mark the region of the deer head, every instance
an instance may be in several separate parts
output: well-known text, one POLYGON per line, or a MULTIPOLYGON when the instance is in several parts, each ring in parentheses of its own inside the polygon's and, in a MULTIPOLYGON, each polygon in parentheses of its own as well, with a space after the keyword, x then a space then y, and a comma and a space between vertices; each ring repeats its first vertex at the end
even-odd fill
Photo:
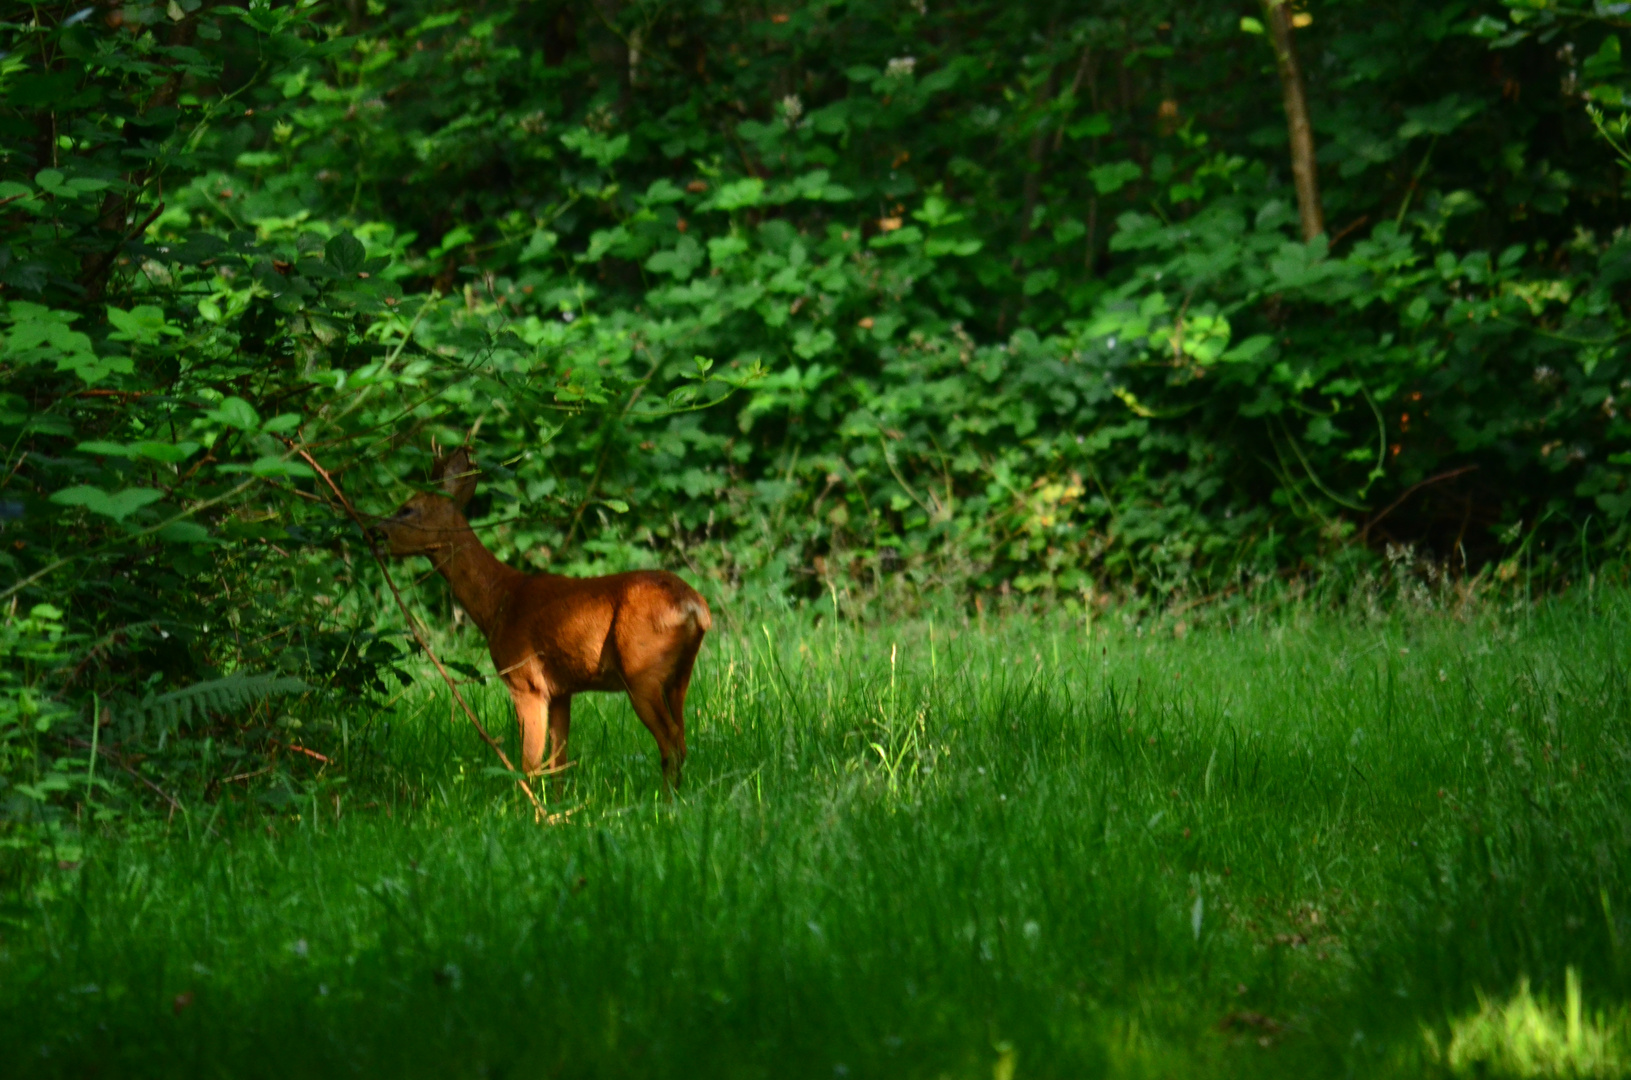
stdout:
POLYGON ((447 455, 436 458, 431 477, 440 490, 417 493, 411 497, 391 516, 378 521, 374 527, 376 532, 384 537, 392 556, 428 555, 449 548, 458 536, 469 530, 462 512, 475 492, 477 472, 467 449, 461 447, 447 455))

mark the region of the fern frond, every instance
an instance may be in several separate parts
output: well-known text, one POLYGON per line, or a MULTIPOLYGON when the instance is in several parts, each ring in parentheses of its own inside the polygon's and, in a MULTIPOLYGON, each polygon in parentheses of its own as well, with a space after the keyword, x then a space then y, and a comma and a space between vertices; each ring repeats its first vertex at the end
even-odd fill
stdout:
POLYGON ((239 712, 269 697, 306 692, 311 687, 299 678, 269 673, 252 674, 236 672, 222 678, 200 682, 162 695, 149 695, 131 709, 133 720, 158 719, 167 731, 182 723, 190 724, 196 714, 201 716, 208 712, 239 712))

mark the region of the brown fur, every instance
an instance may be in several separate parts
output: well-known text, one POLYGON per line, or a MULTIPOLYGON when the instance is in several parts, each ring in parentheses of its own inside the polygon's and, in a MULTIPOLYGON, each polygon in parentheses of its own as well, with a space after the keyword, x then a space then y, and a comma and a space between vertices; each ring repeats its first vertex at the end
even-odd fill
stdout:
POLYGON ((527 574, 502 564, 478 539, 462 512, 474 492, 476 474, 467 452, 462 449, 438 461, 434 475, 444 494, 420 493, 376 526, 395 556, 427 555, 449 583, 456 598, 487 639, 492 659, 514 702, 522 737, 522 769, 530 775, 565 767, 572 695, 584 691, 627 691, 636 713, 657 742, 665 778, 677 787, 686 753, 683 707, 695 658, 712 618, 706 601, 679 577, 665 571, 640 571, 590 578, 527 574))

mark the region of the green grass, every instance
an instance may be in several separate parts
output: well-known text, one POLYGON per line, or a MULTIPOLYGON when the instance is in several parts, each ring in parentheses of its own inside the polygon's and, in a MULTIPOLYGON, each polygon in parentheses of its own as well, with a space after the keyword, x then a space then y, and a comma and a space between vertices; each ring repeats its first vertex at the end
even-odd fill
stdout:
MULTIPOLYGON (((623 700, 599 694, 575 702, 574 769, 549 795, 557 823, 540 827, 430 680, 348 743, 349 777, 270 813, 253 801, 199 804, 162 833, 109 833, 15 908, 0 932, 0 1071, 7 1075, 961 1077, 1522 1074, 1536 1058, 1501 1031, 1549 1031, 1537 1075, 1622 1075, 1631 984, 1631 799, 1630 594, 1597 594, 1514 611, 1234 619, 1177 637, 1033 620, 855 630, 794 620, 716 630, 704 650, 689 705, 692 755, 680 798, 662 800, 653 746, 623 700), (1557 1034, 1568 968, 1580 978, 1568 1015, 1588 1054, 1557 1034)), ((494 731, 514 727, 500 693, 483 687, 476 697, 494 731)))

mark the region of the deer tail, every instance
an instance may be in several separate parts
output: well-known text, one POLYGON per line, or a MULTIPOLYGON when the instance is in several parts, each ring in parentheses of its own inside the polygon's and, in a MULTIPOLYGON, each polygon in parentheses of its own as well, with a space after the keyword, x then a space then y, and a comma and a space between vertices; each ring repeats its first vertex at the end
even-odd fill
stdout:
POLYGON ((686 597, 682 602, 681 606, 686 616, 699 632, 705 632, 711 629, 711 613, 705 600, 693 591, 690 596, 686 597))

